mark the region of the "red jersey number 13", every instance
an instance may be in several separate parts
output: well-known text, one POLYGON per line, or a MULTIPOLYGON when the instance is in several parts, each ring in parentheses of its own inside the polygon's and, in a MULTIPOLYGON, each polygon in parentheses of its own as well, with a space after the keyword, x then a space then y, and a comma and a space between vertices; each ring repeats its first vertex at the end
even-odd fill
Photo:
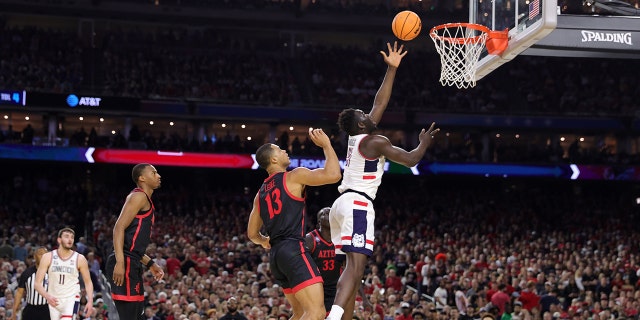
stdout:
POLYGON ((281 191, 280 193, 280 189, 273 189, 268 195, 265 199, 268 208, 269 214, 270 219, 273 219, 275 215, 279 214, 281 212, 282 208, 282 202, 280 197, 281 191))

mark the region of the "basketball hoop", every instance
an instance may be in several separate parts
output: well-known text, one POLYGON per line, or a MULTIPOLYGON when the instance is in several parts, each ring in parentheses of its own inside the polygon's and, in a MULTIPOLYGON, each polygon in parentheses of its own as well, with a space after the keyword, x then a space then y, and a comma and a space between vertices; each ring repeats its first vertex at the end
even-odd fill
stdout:
POLYGON ((469 23, 448 23, 433 27, 429 33, 434 43, 437 51, 440 56, 442 65, 441 72, 440 81, 443 86, 449 86, 456 85, 459 89, 473 87, 477 84, 475 75, 479 58, 486 44, 488 44, 488 54, 500 55, 505 50, 508 44, 508 30, 500 31, 491 31, 486 27, 481 25, 469 23))

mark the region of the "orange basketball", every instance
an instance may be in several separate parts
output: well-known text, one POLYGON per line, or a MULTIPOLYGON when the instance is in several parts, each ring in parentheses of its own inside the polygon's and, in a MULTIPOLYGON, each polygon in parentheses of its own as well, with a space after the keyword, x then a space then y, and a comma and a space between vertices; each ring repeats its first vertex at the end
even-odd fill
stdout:
POLYGON ((392 30, 395 36, 399 39, 405 41, 409 41, 417 37, 421 30, 421 21, 418 15, 414 12, 407 10, 400 12, 394 17, 392 24, 392 30))

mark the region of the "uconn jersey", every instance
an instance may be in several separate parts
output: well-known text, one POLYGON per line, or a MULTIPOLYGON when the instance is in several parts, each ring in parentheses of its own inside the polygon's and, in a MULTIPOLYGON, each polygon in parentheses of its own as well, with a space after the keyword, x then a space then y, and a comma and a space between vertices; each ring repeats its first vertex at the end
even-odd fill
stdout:
POLYGON ((375 199, 376 193, 381 181, 382 176, 384 172, 385 158, 384 156, 372 159, 367 158, 360 153, 360 145, 363 140, 371 135, 366 134, 362 134, 354 136, 349 136, 347 153, 342 181, 337 190, 342 193, 348 190, 351 190, 365 193, 371 199, 375 199))
POLYGON ((77 263, 78 257, 78 253, 74 251, 70 257, 66 259, 62 259, 58 254, 58 250, 54 250, 52 253, 52 260, 48 272, 48 292, 57 298, 66 298, 79 296, 80 292, 79 273, 77 263))

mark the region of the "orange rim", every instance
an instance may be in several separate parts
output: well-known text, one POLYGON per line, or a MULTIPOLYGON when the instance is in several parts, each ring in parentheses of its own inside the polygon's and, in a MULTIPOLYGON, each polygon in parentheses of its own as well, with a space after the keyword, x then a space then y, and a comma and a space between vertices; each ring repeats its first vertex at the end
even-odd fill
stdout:
POLYGON ((471 37, 449 37, 438 35, 438 31, 440 30, 452 28, 464 27, 472 29, 488 34, 490 33, 490 30, 486 27, 482 25, 470 23, 448 23, 440 25, 433 27, 430 31, 430 35, 432 38, 437 40, 451 42, 459 44, 463 44, 471 42, 476 43, 483 41, 481 37, 482 37, 483 33, 477 36, 471 37))

